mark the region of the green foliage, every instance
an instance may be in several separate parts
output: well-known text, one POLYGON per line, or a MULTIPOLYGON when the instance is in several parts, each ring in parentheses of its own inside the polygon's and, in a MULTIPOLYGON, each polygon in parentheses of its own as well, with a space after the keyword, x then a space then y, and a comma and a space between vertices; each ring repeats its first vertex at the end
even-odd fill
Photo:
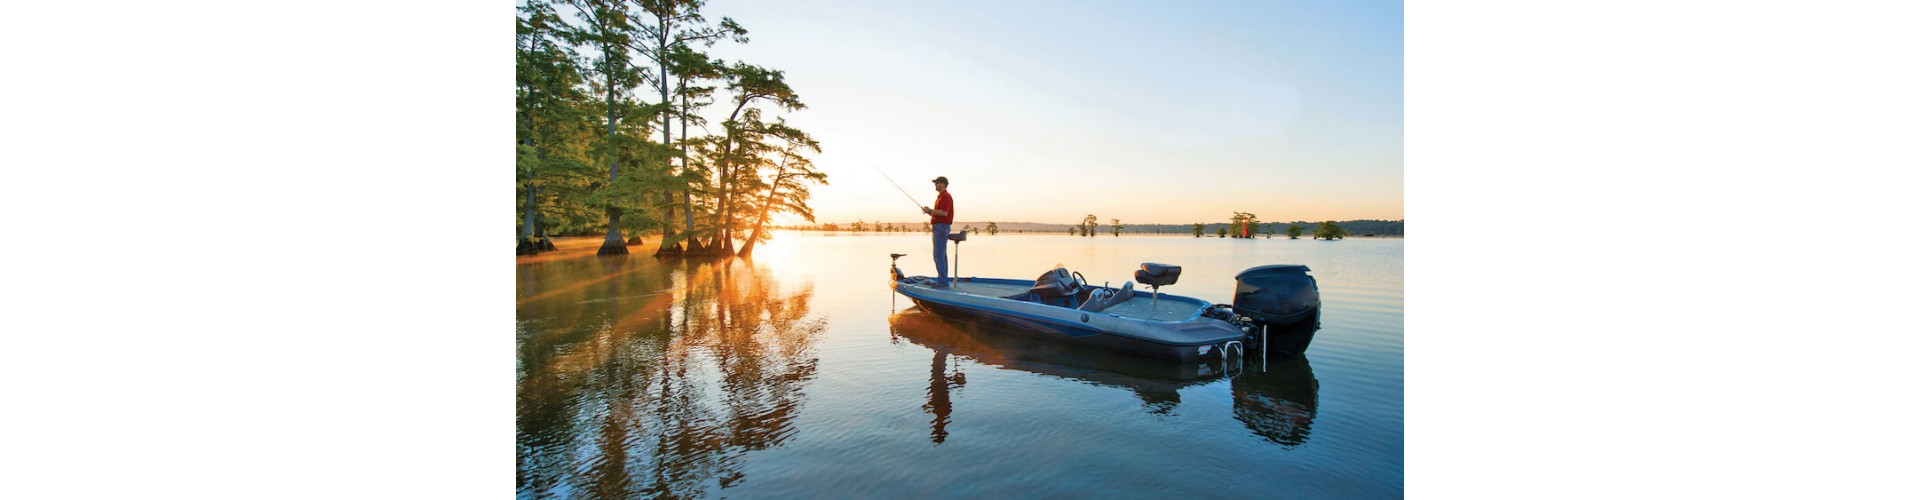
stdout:
POLYGON ((668 209, 697 219, 698 226, 663 240, 663 246, 695 238, 734 237, 734 232, 752 225, 751 241, 771 236, 758 230, 771 216, 787 213, 812 221, 809 187, 826 184, 826 175, 813 167, 806 155, 819 153, 819 144, 771 113, 796 111, 805 108, 779 70, 711 59, 699 49, 727 39, 745 44, 747 31, 729 18, 710 24, 699 12, 704 2, 696 0, 525 0, 518 9, 516 29, 516 221, 524 235, 530 220, 556 234, 586 234, 610 230, 645 231, 666 227, 668 209), (720 98, 735 105, 722 133, 690 137, 689 126, 704 124, 695 111, 720 98), (680 125, 681 137, 672 137, 675 121, 680 125), (773 105, 763 112, 758 103, 773 105))
POLYGON ((1089 213, 1083 221, 1080 227, 1081 234, 1085 236, 1090 237, 1094 235, 1095 228, 1099 225, 1097 221, 1097 216, 1089 213))
POLYGON ((1313 237, 1316 239, 1325 239, 1332 240, 1344 238, 1348 233, 1333 221, 1325 221, 1320 224, 1319 228, 1315 229, 1313 237))
POLYGON ((1203 229, 1204 231, 1205 224, 1201 223, 1194 223, 1192 226, 1192 232, 1193 236, 1197 238, 1202 237, 1203 229))
POLYGON ((1115 218, 1116 219, 1111 219, 1111 230, 1116 238, 1121 234, 1120 233, 1124 226, 1122 226, 1119 219, 1115 218))
POLYGON ((752 195, 743 199, 743 213, 757 214, 752 231, 742 252, 750 254, 753 243, 770 238, 772 233, 763 231, 767 221, 777 214, 786 213, 796 214, 811 223, 814 219, 813 211, 805 202, 810 196, 810 184, 827 185, 827 175, 817 170, 805 154, 820 152, 819 143, 800 130, 788 126, 783 118, 774 122, 761 124, 765 137, 774 141, 779 159, 777 163, 768 158, 764 161, 754 162, 758 167, 751 180, 742 184, 749 188, 752 195))
POLYGON ((988 221, 985 230, 989 235, 995 235, 999 232, 999 228, 996 222, 992 221, 988 221))
POLYGON ((1232 217, 1229 226, 1229 234, 1235 238, 1249 238, 1259 222, 1255 214, 1243 212, 1235 212, 1232 217))
POLYGON ((1217 229, 1218 237, 1224 238, 1227 237, 1228 233, 1227 227, 1221 227, 1217 229))
POLYGON ((1284 233, 1291 239, 1297 239, 1304 231, 1304 227, 1298 224, 1289 224, 1284 233))

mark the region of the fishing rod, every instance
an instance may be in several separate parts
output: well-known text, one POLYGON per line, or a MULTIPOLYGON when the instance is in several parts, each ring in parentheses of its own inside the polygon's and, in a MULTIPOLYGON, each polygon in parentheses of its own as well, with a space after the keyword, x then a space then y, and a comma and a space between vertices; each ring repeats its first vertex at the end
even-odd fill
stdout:
POLYGON ((915 204, 916 208, 925 208, 925 206, 920 204, 903 188, 882 170, 873 162, 862 153, 856 150, 855 152, 868 162, 873 169, 885 178, 893 185, 904 195, 906 196, 915 204))

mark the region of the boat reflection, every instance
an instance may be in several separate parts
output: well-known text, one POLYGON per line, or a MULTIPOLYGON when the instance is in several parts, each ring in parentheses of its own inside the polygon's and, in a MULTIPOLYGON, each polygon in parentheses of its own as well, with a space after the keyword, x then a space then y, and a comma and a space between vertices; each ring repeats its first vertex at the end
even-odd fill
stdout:
POLYGON ((818 358, 813 349, 826 320, 810 317, 811 285, 784 291, 770 273, 738 260, 711 262, 658 262, 630 257, 551 262, 521 270, 518 402, 518 492, 520 497, 701 497, 744 480, 744 453, 780 446, 798 432, 794 425, 808 384, 816 375, 818 358), (545 291, 541 283, 568 283, 545 291))
POLYGON ((1108 350, 1049 341, 1015 331, 951 321, 914 306, 889 317, 889 332, 895 344, 903 340, 933 350, 925 411, 933 415, 930 440, 937 445, 946 441, 952 413, 952 390, 965 384, 965 375, 950 368, 955 357, 983 365, 1126 389, 1140 399, 1142 408, 1151 414, 1172 415, 1181 402, 1180 391, 1230 378, 1234 417, 1260 438, 1289 448, 1304 443, 1317 407, 1317 381, 1305 356, 1273 357, 1263 369, 1256 356, 1244 361, 1201 363, 1149 359, 1108 350))

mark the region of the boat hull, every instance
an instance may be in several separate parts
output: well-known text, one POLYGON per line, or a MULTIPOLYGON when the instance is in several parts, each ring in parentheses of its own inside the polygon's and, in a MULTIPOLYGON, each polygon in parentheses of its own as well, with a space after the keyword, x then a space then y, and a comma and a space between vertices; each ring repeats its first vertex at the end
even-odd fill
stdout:
MULTIPOLYGON (((1202 314, 1209 304, 1194 298, 1164 295, 1157 299, 1155 313, 1167 320, 1138 319, 1105 312, 1091 312, 1000 297, 985 296, 929 287, 903 280, 894 284, 894 289, 925 310, 954 321, 1027 333, 1063 342, 1090 346, 1149 357, 1186 362, 1216 359, 1225 344, 1247 340, 1247 334, 1237 326, 1202 314)), ((981 283, 1017 286, 1022 281, 973 278, 981 283)), ((965 289, 967 280, 962 280, 960 288, 965 289)))

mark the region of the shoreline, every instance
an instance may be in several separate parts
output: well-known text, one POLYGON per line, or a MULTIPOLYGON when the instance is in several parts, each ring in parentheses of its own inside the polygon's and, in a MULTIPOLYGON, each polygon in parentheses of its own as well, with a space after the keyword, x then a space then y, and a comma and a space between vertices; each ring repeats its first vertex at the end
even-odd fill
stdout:
MULTIPOLYGON (((596 254, 605 237, 601 235, 549 237, 557 250, 532 255, 516 256, 516 264, 528 264, 571 259, 596 254)), ((782 233, 829 237, 902 236, 927 237, 928 233, 915 231, 909 232, 777 230, 782 233)), ((1236 240, 1241 238, 1221 238, 1212 234, 1196 237, 1189 234, 1159 233, 1122 233, 1121 238, 1185 238, 1201 240, 1223 239, 1236 240)), ((661 234, 653 233, 640 236, 646 242, 628 246, 630 254, 651 257, 661 238, 661 234)), ((974 234, 981 238, 1042 236, 1065 237, 1079 239, 1102 239, 1115 238, 1110 234, 1088 237, 1059 233, 1015 233, 1003 232, 997 235, 974 234)), ((1405 235, 1382 235, 1372 236, 1350 235, 1344 239, 1364 239, 1368 240, 1405 239, 1405 235)), ((1244 239, 1257 240, 1267 239, 1282 240, 1290 239, 1282 235, 1276 235, 1271 239, 1263 235, 1244 239)), ((1305 241, 1314 239, 1304 234, 1299 240, 1305 241)))

